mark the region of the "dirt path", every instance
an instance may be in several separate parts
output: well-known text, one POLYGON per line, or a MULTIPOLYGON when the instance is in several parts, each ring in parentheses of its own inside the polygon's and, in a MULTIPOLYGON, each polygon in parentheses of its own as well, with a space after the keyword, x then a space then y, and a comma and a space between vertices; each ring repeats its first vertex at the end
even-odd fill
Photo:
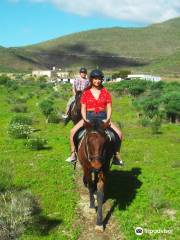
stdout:
MULTIPOLYGON (((95 210, 90 209, 89 206, 89 196, 87 188, 84 187, 82 180, 82 171, 81 167, 79 163, 77 163, 76 174, 76 180, 77 190, 78 190, 80 194, 80 198, 77 209, 78 221, 77 219, 78 223, 76 223, 82 227, 82 231, 80 236, 79 236, 78 240, 89 240, 87 239, 96 240, 122 240, 124 239, 122 235, 120 234, 118 224, 114 216, 111 216, 109 220, 106 225, 105 229, 103 233, 98 233, 94 231, 96 220, 96 214, 95 210)), ((103 206, 103 218, 107 217, 111 208, 111 204, 107 201, 106 202, 103 206)))

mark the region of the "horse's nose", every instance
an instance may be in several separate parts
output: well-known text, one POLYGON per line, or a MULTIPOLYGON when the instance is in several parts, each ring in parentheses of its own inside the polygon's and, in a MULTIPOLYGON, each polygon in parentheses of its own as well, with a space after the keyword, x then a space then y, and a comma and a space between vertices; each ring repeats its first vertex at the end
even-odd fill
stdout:
POLYGON ((93 168, 95 172, 96 170, 99 171, 100 171, 100 170, 102 167, 102 165, 100 161, 98 160, 93 160, 91 163, 92 170, 93 168))

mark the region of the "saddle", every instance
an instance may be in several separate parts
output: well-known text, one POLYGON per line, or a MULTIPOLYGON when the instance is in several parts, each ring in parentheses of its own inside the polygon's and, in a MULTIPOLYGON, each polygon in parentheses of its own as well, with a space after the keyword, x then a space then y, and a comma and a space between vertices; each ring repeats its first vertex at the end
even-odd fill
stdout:
POLYGON ((75 147, 76 153, 78 150, 78 146, 81 140, 85 134, 86 130, 85 130, 84 126, 80 128, 79 128, 74 135, 73 139, 75 147))
MULTIPOLYGON (((119 137, 115 131, 110 127, 106 129, 105 132, 107 139, 111 144, 114 149, 114 151, 118 151, 115 149, 119 149, 121 142, 120 138, 119 137)), ((78 150, 78 146, 80 142, 84 135, 85 135, 86 131, 84 127, 84 126, 80 128, 79 128, 75 134, 73 140, 75 145, 76 153, 78 150)))

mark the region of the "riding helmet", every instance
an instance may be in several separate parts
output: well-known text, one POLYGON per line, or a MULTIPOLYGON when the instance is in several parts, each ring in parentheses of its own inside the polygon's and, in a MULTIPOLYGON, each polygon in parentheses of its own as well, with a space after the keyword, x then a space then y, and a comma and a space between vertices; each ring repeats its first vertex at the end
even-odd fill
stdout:
POLYGON ((92 70, 89 77, 91 78, 89 79, 96 78, 103 80, 104 79, 104 75, 102 71, 98 69, 94 69, 96 70, 92 70))
POLYGON ((80 73, 84 73, 87 74, 87 69, 83 67, 81 67, 79 71, 80 73))

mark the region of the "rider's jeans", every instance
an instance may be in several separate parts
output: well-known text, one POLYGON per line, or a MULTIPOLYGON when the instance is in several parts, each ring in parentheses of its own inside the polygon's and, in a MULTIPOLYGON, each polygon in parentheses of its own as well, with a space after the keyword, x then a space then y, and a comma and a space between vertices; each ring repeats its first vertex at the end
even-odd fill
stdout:
POLYGON ((87 119, 90 121, 94 119, 103 120, 107 118, 107 113, 103 111, 97 112, 91 111, 87 111, 87 119))

